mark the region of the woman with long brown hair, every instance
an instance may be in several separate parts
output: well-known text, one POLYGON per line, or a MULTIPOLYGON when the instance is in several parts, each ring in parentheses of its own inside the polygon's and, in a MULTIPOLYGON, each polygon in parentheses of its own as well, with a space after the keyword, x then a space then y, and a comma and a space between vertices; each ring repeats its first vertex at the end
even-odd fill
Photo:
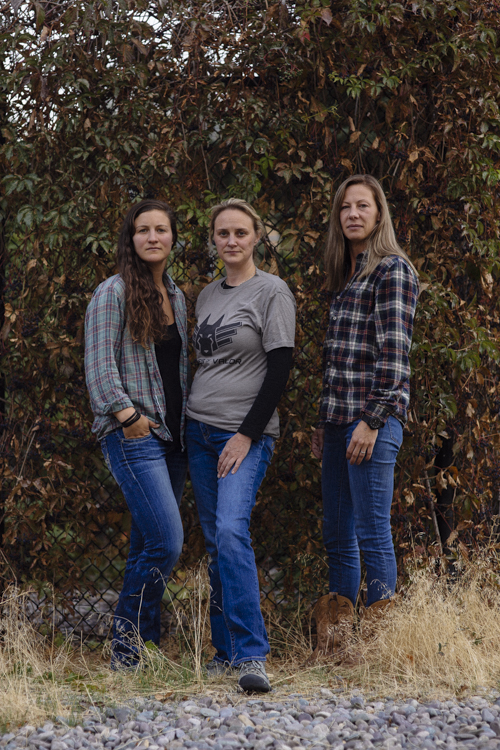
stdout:
POLYGON ((345 637, 352 630, 353 614, 360 584, 360 551, 364 558, 367 574, 367 618, 372 619, 387 606, 395 591, 397 572, 390 522, 395 462, 401 445, 409 398, 409 355, 418 289, 417 272, 406 254, 398 245, 383 190, 377 180, 369 175, 353 175, 339 187, 333 203, 325 255, 328 288, 333 293, 328 330, 324 346, 324 375, 319 424, 313 436, 312 449, 315 456, 322 460, 323 534, 329 562, 329 594, 319 600, 315 611, 318 630, 318 646, 314 656, 333 649, 342 655, 346 649, 345 637))
POLYGON ((100 442, 107 465, 122 490, 131 514, 130 546, 123 584, 113 621, 112 668, 136 667, 140 664, 142 647, 148 640, 159 646, 160 634, 160 604, 168 577, 181 552, 183 536, 179 507, 185 480, 187 462, 183 439, 187 393, 187 322, 184 296, 164 269, 177 237, 175 214, 167 203, 156 200, 143 200, 130 209, 124 219, 118 239, 117 261, 119 273, 98 286, 87 309, 85 340, 85 362, 86 378, 95 419, 92 430, 100 442))

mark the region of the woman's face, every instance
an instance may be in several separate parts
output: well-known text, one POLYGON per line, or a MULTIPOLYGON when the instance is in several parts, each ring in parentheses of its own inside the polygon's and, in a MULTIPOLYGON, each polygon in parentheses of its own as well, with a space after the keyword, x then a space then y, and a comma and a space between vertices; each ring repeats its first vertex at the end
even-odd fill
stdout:
POLYGON ((135 232, 133 238, 134 247, 137 254, 141 259, 149 265, 156 266, 161 264, 165 265, 172 248, 173 237, 169 218, 167 214, 160 210, 155 209, 140 214, 135 220, 135 232))
POLYGON ((214 240, 218 255, 227 267, 238 269, 243 268, 248 264, 253 264, 253 254, 255 246, 260 238, 255 230, 252 218, 241 210, 229 208, 222 211, 215 220, 214 227, 214 240))
POLYGON ((380 213, 373 194, 370 188, 362 184, 356 184, 348 187, 345 194, 343 202, 340 209, 340 221, 343 233, 350 243, 351 248, 359 250, 363 249, 366 240, 370 235, 373 230, 380 219, 380 213))

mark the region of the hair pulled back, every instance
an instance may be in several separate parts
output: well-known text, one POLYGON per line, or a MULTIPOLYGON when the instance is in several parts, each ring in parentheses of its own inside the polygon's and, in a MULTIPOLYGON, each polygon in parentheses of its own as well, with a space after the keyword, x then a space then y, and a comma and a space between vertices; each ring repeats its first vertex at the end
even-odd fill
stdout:
POLYGON ((327 286, 330 291, 337 292, 341 291, 345 286, 346 270, 350 262, 349 243, 342 230, 340 219, 340 211, 348 188, 353 185, 363 185, 370 189, 380 213, 380 219, 368 238, 360 278, 368 276, 385 256, 396 255, 403 258, 408 262, 418 280, 418 274, 405 251, 400 247, 397 241, 386 198, 380 183, 371 175, 356 174, 351 176, 342 183, 336 192, 333 203, 325 249, 325 264, 327 276, 327 286))
POLYGON ((261 240, 265 240, 266 236, 266 231, 263 221, 253 207, 245 200, 237 198, 229 198, 216 205, 211 208, 209 232, 210 241, 213 242, 214 229, 216 219, 224 210, 231 209, 235 209, 244 213, 252 220, 255 232, 261 240))
POLYGON ((159 342, 164 338, 168 321, 163 311, 163 296, 154 283, 153 277, 148 266, 136 253, 133 242, 135 231, 135 220, 143 213, 154 210, 158 210, 164 213, 169 218, 174 246, 177 240, 176 218, 172 208, 165 202, 153 199, 147 199, 141 201, 130 208, 125 217, 118 237, 117 262, 119 272, 125 284, 125 314, 130 333, 133 340, 148 348, 150 341, 159 342))

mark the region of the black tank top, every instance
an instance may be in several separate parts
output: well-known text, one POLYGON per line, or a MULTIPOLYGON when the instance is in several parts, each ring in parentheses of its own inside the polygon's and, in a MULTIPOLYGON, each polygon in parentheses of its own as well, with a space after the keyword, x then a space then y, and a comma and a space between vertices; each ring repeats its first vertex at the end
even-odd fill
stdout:
POLYGON ((179 369, 182 341, 175 321, 173 324, 168 326, 167 336, 159 343, 155 345, 155 353, 163 384, 166 403, 166 424, 173 438, 171 449, 176 450, 181 449, 180 434, 180 426, 182 410, 182 392, 179 369))

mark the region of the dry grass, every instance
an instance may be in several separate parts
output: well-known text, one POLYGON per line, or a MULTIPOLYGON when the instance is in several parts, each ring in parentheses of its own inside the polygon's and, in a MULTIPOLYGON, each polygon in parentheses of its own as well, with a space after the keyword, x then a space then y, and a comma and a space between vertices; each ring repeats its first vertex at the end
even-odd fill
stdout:
POLYGON ((1 642, 0 651, 0 723, 16 725, 28 721, 41 721, 48 715, 56 715, 64 712, 64 687, 60 680, 66 670, 69 658, 68 649, 49 647, 49 640, 36 633, 24 614, 24 597, 11 590, 6 594, 2 603, 2 615, 0 619, 1 642))
POLYGON ((458 695, 474 691, 480 686, 488 689, 498 688, 500 676, 500 593, 498 575, 492 568, 491 561, 482 559, 466 567, 457 579, 439 578, 425 571, 415 574, 404 595, 400 597, 395 606, 378 624, 374 640, 358 644, 362 660, 360 666, 351 671, 350 679, 383 694, 395 692, 418 695, 458 695))
MULTIPOLYGON (((356 644, 362 658, 359 666, 348 668, 329 663, 305 669, 303 665, 311 650, 310 638, 303 626, 306 616, 298 610, 294 623, 270 623, 274 657, 270 660, 268 670, 275 689, 273 698, 278 699, 290 692, 312 693, 322 687, 350 690, 358 687, 368 694, 420 697, 465 695, 481 689, 497 689, 500 672, 500 593, 497 574, 491 561, 477 561, 461 573, 455 582, 424 572, 415 574, 404 594, 379 624, 373 640, 356 644)), ((55 648, 52 639, 40 636, 23 614, 23 596, 12 591, 4 600, 0 622, 0 727, 42 722, 48 718, 63 716, 69 723, 91 707, 116 706, 137 695, 155 696, 162 701, 203 692, 216 696, 230 693, 236 699, 236 678, 206 679, 201 665, 210 657, 208 614, 208 584, 203 566, 187 581, 186 590, 190 592, 183 609, 178 611, 179 640, 170 639, 167 650, 147 649, 144 654, 144 668, 132 673, 114 673, 108 667, 108 653, 90 654, 67 643, 55 648)))
POLYGON ((204 656, 211 650, 210 639, 209 607, 210 601, 210 588, 207 565, 204 559, 194 569, 190 571, 185 581, 185 590, 190 592, 186 605, 181 607, 174 599, 171 603, 175 611, 178 627, 178 631, 186 644, 195 679, 199 682, 203 680, 203 665, 205 660, 204 656))
POLYGON ((370 638, 363 638, 359 632, 354 636, 350 653, 356 656, 356 665, 347 666, 326 661, 319 665, 306 668, 302 666, 311 651, 310 637, 307 631, 307 618, 297 616, 296 622, 286 627, 275 628, 275 646, 284 656, 280 661, 276 683, 304 692, 323 686, 348 689, 361 689, 380 696, 443 697, 463 696, 482 689, 495 690, 500 687, 500 582, 496 558, 483 557, 465 565, 456 577, 437 576, 428 570, 417 572, 413 575, 404 593, 397 598, 395 604, 376 624, 370 638))

